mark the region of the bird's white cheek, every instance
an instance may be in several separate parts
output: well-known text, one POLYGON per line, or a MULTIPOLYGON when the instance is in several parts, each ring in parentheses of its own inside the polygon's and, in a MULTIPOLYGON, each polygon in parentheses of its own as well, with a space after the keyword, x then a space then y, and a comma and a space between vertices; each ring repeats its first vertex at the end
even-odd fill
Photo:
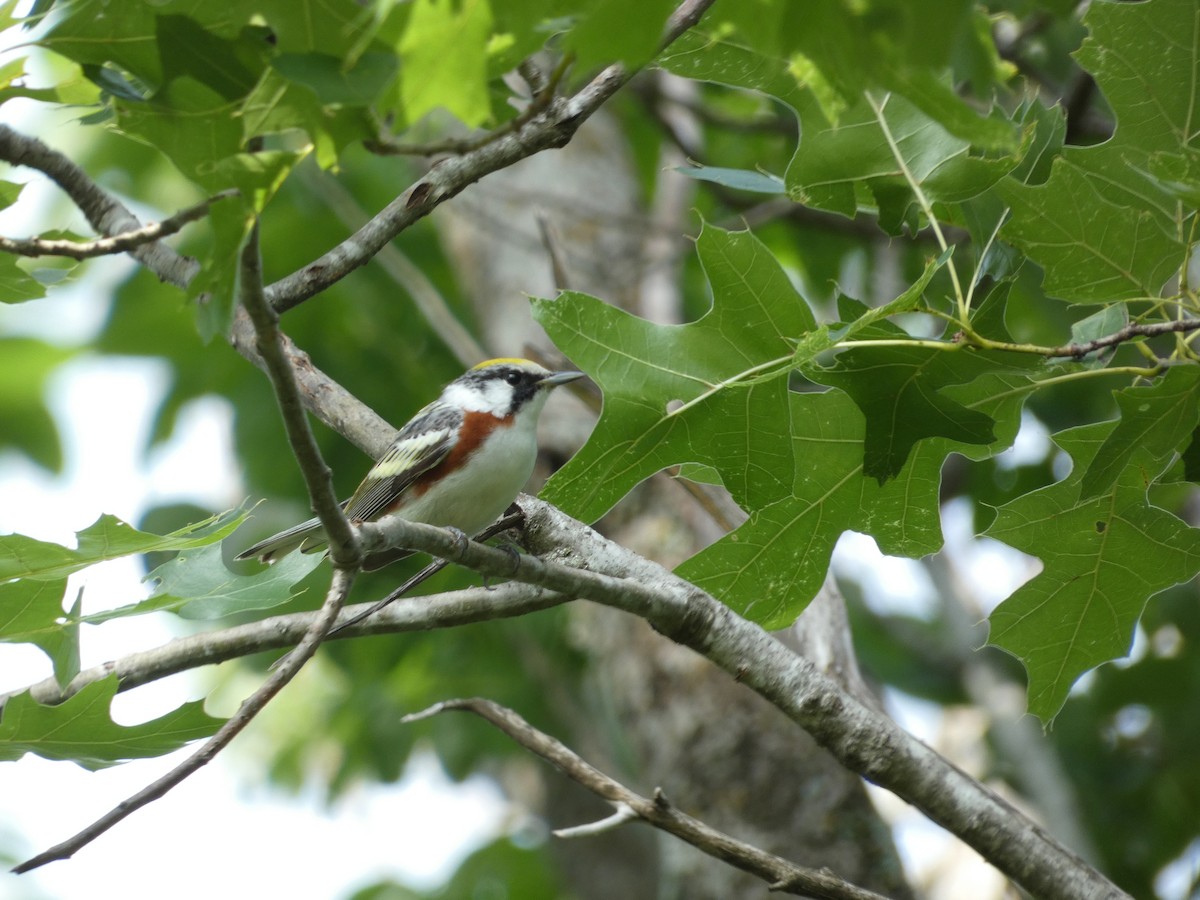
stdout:
POLYGON ((512 388, 504 382, 496 380, 471 387, 455 383, 449 384, 443 393, 442 399, 450 405, 467 411, 484 412, 501 415, 508 411, 512 401, 512 388))

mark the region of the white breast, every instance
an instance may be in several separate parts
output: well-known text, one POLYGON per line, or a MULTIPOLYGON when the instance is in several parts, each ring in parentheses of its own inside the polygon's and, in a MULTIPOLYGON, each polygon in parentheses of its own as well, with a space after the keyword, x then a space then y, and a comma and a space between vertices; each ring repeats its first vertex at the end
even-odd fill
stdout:
POLYGON ((471 536, 493 522, 515 498, 532 474, 537 452, 535 428, 538 410, 523 410, 511 426, 501 428, 491 435, 486 446, 472 456, 465 465, 444 478, 439 484, 396 511, 407 520, 441 526, 453 526, 471 536))

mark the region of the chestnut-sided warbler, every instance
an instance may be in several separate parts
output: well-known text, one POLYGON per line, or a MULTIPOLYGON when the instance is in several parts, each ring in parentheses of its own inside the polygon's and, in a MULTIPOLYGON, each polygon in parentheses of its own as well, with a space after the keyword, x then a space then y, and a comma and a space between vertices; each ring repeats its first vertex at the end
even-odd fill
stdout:
MULTIPOLYGON (((446 385, 438 399, 425 407, 400 429, 394 441, 366 476, 344 508, 350 521, 373 521, 393 513, 413 522, 453 527, 471 536, 491 523, 510 505, 531 475, 537 456, 536 423, 552 388, 582 377, 583 373, 572 371, 554 373, 529 360, 512 358, 485 360, 446 385)), ((306 553, 325 547, 326 537, 318 520, 314 518, 252 545, 236 559, 258 558, 269 563, 297 548, 306 553)), ((403 550, 388 550, 368 555, 363 567, 372 570, 409 554, 403 550)))

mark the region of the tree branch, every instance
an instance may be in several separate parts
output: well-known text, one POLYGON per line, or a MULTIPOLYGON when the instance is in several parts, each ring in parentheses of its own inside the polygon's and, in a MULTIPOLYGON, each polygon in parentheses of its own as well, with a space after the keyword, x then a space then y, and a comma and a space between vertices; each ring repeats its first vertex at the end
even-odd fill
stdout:
MULTIPOLYGON (((1102 899, 1127 896, 1016 809, 879 713, 866 707, 802 657, 701 590, 531 497, 518 498, 526 517, 526 543, 537 556, 513 557, 503 550, 476 543, 465 544, 445 530, 393 518, 359 527, 364 551, 400 545, 461 563, 483 574, 516 579, 542 588, 536 592, 510 585, 491 591, 415 599, 393 606, 346 632, 346 636, 428 628, 523 612, 579 596, 641 616, 663 634, 705 656, 780 709, 850 769, 897 794, 980 852, 986 859, 1037 897, 1102 899)), ((302 617, 279 617, 237 629, 173 642, 158 650, 80 674, 68 690, 78 690, 83 679, 119 672, 123 689, 182 669, 289 643, 307 623, 302 617)), ((35 692, 55 690, 38 684, 35 692)))
POLYGON ((1170 321, 1151 323, 1141 323, 1131 322, 1116 332, 1086 342, 1069 344, 1051 349, 1046 355, 1053 357, 1071 357, 1079 359, 1093 352, 1120 344, 1136 337, 1151 337, 1171 333, 1185 333, 1200 329, 1200 319, 1179 319, 1170 321))
POLYGON ((220 192, 159 222, 153 222, 112 236, 85 242, 33 238, 21 239, 0 238, 0 251, 28 257, 57 256, 79 260, 132 251, 178 232, 186 225, 206 216, 212 205, 221 200, 236 196, 239 192, 235 188, 220 192))
MULTIPOLYGON (((491 137, 484 145, 442 161, 344 241, 314 261, 268 286, 265 293, 275 310, 282 313, 326 289, 373 258, 395 236, 476 181, 543 150, 567 145, 579 127, 626 83, 633 73, 617 63, 604 69, 574 95, 566 98, 554 97, 512 131, 491 137)), ((714 0, 683 0, 668 21, 662 46, 666 46, 696 24, 714 0)))
POLYGON ((880 895, 848 883, 825 871, 808 869, 733 838, 674 808, 659 789, 652 800, 641 796, 595 768, 558 740, 536 729, 514 711, 486 699, 473 698, 443 701, 424 711, 403 717, 403 722, 413 722, 447 711, 469 711, 486 720, 526 749, 548 761, 573 780, 612 804, 616 810, 613 816, 600 822, 556 832, 559 837, 579 837, 620 826, 626 822, 639 819, 683 840, 707 854, 767 881, 773 891, 831 900, 885 900, 880 895))
POLYGON ((526 517, 525 542, 534 555, 513 558, 502 550, 459 540, 446 531, 392 517, 360 526, 365 552, 392 546, 409 547, 460 563, 486 575, 514 579, 618 608, 644 618, 661 633, 703 655, 784 712, 848 768, 901 797, 981 853, 992 864, 1036 896, 1085 900, 1128 897, 1121 890, 1001 797, 845 691, 809 661, 793 653, 757 625, 743 619, 706 592, 605 538, 546 504, 525 496, 518 499, 526 517))
MULTIPOLYGON (((0 124, 0 158, 13 165, 36 169, 51 178, 71 199, 98 233, 109 237, 137 230, 142 225, 127 207, 93 181, 88 174, 62 153, 52 149, 36 138, 20 134, 8 126, 0 124)), ((130 252, 132 256, 152 271, 161 279, 181 288, 187 285, 199 270, 199 264, 195 260, 181 255, 165 244, 156 241, 134 247, 130 252)))
MULTIPOLYGON (((320 615, 316 610, 270 617, 251 623, 174 639, 156 648, 138 652, 82 670, 64 687, 52 676, 21 689, 0 695, 0 712, 11 697, 27 692, 41 705, 57 705, 71 698, 86 686, 116 673, 121 692, 191 669, 297 645, 320 615)), ((337 640, 376 635, 426 631, 525 615, 566 602, 570 597, 520 583, 510 582, 491 588, 478 587, 440 594, 411 597, 372 614, 369 619, 349 624, 373 606, 372 602, 345 607, 326 640, 337 640)))
POLYGON ((334 496, 328 468, 324 465, 310 430, 280 341, 275 314, 268 307, 262 294, 261 267, 256 223, 241 256, 242 303, 254 321, 258 335, 259 351, 265 360, 280 403, 293 452, 302 467, 313 501, 332 542, 334 567, 331 583, 321 608, 294 649, 286 655, 279 666, 199 750, 162 777, 125 800, 77 834, 13 868, 18 875, 56 860, 66 859, 137 810, 158 799, 210 761, 236 737, 301 668, 314 653, 340 613, 355 579, 361 555, 354 535, 334 496))

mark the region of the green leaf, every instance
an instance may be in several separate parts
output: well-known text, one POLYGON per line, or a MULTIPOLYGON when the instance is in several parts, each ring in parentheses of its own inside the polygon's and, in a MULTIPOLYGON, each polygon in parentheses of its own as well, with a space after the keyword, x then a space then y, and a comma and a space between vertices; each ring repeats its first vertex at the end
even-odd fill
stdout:
POLYGON ((734 189, 769 194, 782 194, 787 192, 783 179, 769 173, 737 169, 708 166, 675 167, 675 171, 694 179, 715 183, 734 189))
POLYGON ((899 473, 916 442, 929 437, 943 437, 963 443, 987 445, 995 440, 992 418, 949 398, 941 391, 945 386, 965 383, 994 368, 996 362, 988 356, 955 350, 941 351, 926 347, 901 345, 848 349, 839 354, 834 368, 807 368, 806 373, 813 380, 846 390, 866 417, 864 472, 882 482, 899 473))
POLYGON ((205 547, 184 551, 149 574, 146 579, 157 583, 153 594, 144 601, 84 617, 82 621, 92 624, 155 611, 169 610, 187 619, 216 619, 242 612, 270 609, 287 603, 303 591, 294 590, 296 584, 324 560, 323 554, 290 554, 264 570, 247 576, 234 574, 223 564, 220 544, 213 544, 205 547))
MULTIPOLYGON (((1156 296, 1181 260, 1183 247, 1162 229, 1162 216, 1148 205, 1130 206, 1128 193, 1114 193, 1111 182, 1090 168, 1080 167, 1075 162, 1093 159, 1077 152, 1055 161, 1050 178, 1045 185, 1029 186, 1006 181, 997 186, 998 194, 1011 209, 1011 217, 1002 228, 1002 237, 1022 249, 1045 269, 1044 291, 1049 295, 1076 302, 1110 302, 1123 299, 1156 296)), ((1118 162, 1110 157, 1105 166, 1118 162)))
POLYGON ((592 9, 572 30, 566 40, 566 49, 574 53, 576 70, 583 78, 588 78, 597 67, 620 62, 631 70, 639 68, 654 56, 662 37, 667 19, 677 4, 671 0, 597 0, 592 9))
POLYGON ((789 69, 788 61, 776 55, 767 54, 716 35, 706 36, 692 30, 680 36, 657 58, 657 65, 682 77, 755 90, 776 98, 797 110, 815 103, 812 92, 802 89, 789 69))
POLYGON ((191 79, 205 86, 227 101, 233 101, 246 95, 257 81, 265 64, 265 57, 269 44, 252 31, 245 32, 236 39, 226 39, 207 30, 193 19, 182 15, 158 15, 155 20, 155 38, 159 49, 164 83, 180 78, 191 79))
POLYGON ((126 5, 119 11, 112 9, 105 0, 80 0, 70 6, 70 14, 56 17, 54 24, 37 44, 76 62, 97 67, 112 64, 150 86, 160 85, 163 80, 160 54, 155 35, 155 16, 150 4, 138 3, 126 5))
POLYGON ((1117 117, 1114 138, 1096 147, 1068 149, 1055 163, 1049 180, 1038 188, 1002 182, 999 193, 1014 211, 1002 234, 1036 260, 1046 270, 1045 292, 1077 302, 1101 302, 1156 295, 1184 260, 1185 246, 1180 239, 1194 210, 1180 210, 1177 191, 1157 175, 1164 166, 1176 175, 1183 174, 1165 158, 1189 154, 1197 123, 1193 99, 1200 90, 1200 46, 1195 39, 1195 7, 1191 0, 1155 0, 1146 4, 1091 3, 1084 20, 1091 33, 1077 54, 1081 64, 1093 74, 1117 117))
POLYGON ((21 303, 45 296, 45 288, 38 280, 30 276, 20 265, 17 257, 7 254, 0 257, 0 303, 21 303))
POLYGON ((16 534, 0 536, 0 581, 16 578, 27 578, 44 581, 58 579, 95 563, 134 554, 154 551, 191 549, 220 541, 234 531, 245 518, 245 513, 223 513, 162 536, 141 532, 112 516, 104 515, 86 529, 77 533, 78 547, 74 549, 16 534))
POLYGON ((1090 33, 1076 54, 1080 64, 1093 74, 1118 118, 1117 142, 1131 147, 1183 149, 1194 138, 1197 112, 1193 98, 1200 72, 1200 43, 1197 39, 1195 4, 1188 0, 1154 0, 1148 3, 1130 5, 1110 2, 1091 4, 1083 20, 1090 33))
MULTIPOLYGON (((260 12, 268 24, 280 51, 286 53, 322 52, 342 55, 364 40, 373 20, 364 14, 364 6, 354 0, 259 0, 254 4, 245 5, 246 13, 260 12)), ((198 4, 200 8, 211 7, 215 16, 224 12, 218 4, 198 4)), ((177 0, 182 4, 197 5, 187 0, 177 0)))
POLYGON ((1075 679, 1096 666, 1128 653, 1135 625, 1151 595, 1192 578, 1200 568, 1200 531, 1146 501, 1146 477, 1156 475, 1163 465, 1138 447, 1116 480, 1099 497, 1080 499, 1080 482, 1119 423, 1104 422, 1060 432, 1054 439, 1074 460, 1073 473, 1063 481, 1025 495, 1000 507, 987 535, 1043 560, 1043 571, 1016 591, 992 613, 990 643, 1020 658, 1029 675, 1029 711, 1048 722, 1059 712, 1075 679))
POLYGON ((1171 368, 1158 382, 1146 387, 1131 387, 1113 393, 1120 412, 1120 419, 1104 441, 1081 481, 1081 501, 1090 500, 1110 490, 1135 453, 1144 454, 1157 463, 1178 450, 1200 422, 1200 368, 1188 366, 1171 368))
POLYGON ((206 715, 202 701, 190 702, 163 716, 138 725, 125 726, 114 723, 110 715, 110 706, 119 686, 116 674, 84 687, 74 696, 58 706, 40 705, 27 694, 14 695, 4 706, 0 726, 0 760, 12 761, 30 753, 52 760, 72 761, 89 770, 97 770, 131 759, 161 756, 195 740, 211 736, 220 726, 223 720, 206 715))
POLYGON ((901 475, 881 487, 877 480, 863 477, 863 416, 848 396, 838 390, 824 393, 790 393, 794 471, 791 486, 764 505, 751 511, 749 521, 679 566, 676 573, 719 598, 737 612, 769 629, 788 627, 815 595, 825 578, 833 548, 843 531, 886 532, 890 551, 919 557, 935 551, 942 544, 937 501, 941 456, 932 450, 916 452, 901 475))
POLYGON ((58 427, 45 402, 51 378, 60 365, 71 356, 69 351, 35 339, 11 337, 0 339, 0 356, 5 362, 0 368, 0 449, 13 449, 25 454, 47 469, 56 471, 62 468, 62 450, 58 427))
POLYGON ((309 88, 321 104, 366 106, 374 102, 396 73, 399 62, 393 54, 370 52, 359 57, 352 68, 345 69, 340 58, 324 53, 282 54, 271 61, 272 67, 286 79, 309 88))
POLYGON ((853 216, 859 203, 855 188, 860 185, 874 194, 882 222, 893 233, 916 213, 909 210, 915 202, 908 175, 931 201, 963 201, 982 193, 1014 168, 1032 144, 1034 128, 1025 128, 1023 144, 1015 154, 996 156, 982 154, 901 95, 887 95, 878 101, 881 108, 879 117, 866 99, 859 100, 832 125, 813 110, 801 111, 803 140, 785 175, 789 195, 798 202, 853 216))
POLYGON ((487 83, 487 46, 491 36, 492 14, 488 0, 414 0, 405 30, 398 47, 402 62, 399 84, 399 100, 405 122, 413 123, 432 110, 442 107, 469 126, 477 126, 489 120, 491 112, 487 83))
POLYGON ((556 301, 534 300, 534 315, 562 350, 600 385, 606 398, 602 415, 585 447, 549 481, 542 495, 576 516, 590 521, 598 518, 639 482, 668 465, 695 461, 713 466, 740 505, 753 508, 775 498, 793 478, 786 384, 795 339, 815 326, 812 314, 768 250, 750 232, 727 232, 706 224, 696 246, 714 297, 712 309, 696 323, 667 327, 644 321, 586 295, 568 293, 556 301))
POLYGON ((919 442, 896 477, 882 484, 864 470, 864 440, 869 427, 855 403, 841 391, 790 394, 795 466, 791 490, 761 509, 753 510, 747 523, 679 566, 678 574, 718 596, 734 610, 771 630, 789 626, 822 586, 836 541, 844 531, 852 530, 873 536, 883 552, 916 558, 936 551, 941 545, 939 494, 941 469, 947 455, 955 451, 978 459, 989 456, 1012 443, 1017 431, 1027 378, 1019 375, 989 375, 955 390, 955 400, 997 422, 998 439, 988 447, 965 446, 941 438, 919 442))
POLYGON ((69 630, 63 607, 66 579, 60 578, 46 581, 20 580, 0 584, 0 641, 15 643, 32 643, 45 652, 54 665, 56 679, 63 685, 75 675, 71 668, 77 669, 77 631, 69 630))

